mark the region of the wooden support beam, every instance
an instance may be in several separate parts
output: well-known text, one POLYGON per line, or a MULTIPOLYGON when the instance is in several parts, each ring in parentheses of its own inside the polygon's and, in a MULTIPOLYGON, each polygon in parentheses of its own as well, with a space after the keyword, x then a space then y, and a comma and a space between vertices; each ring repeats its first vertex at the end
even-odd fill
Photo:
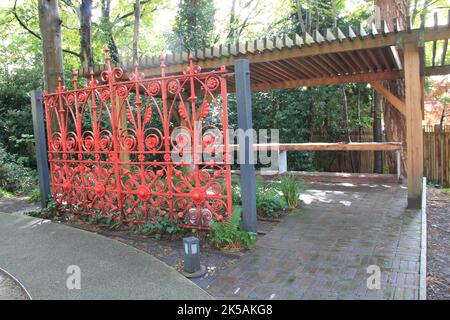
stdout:
POLYGON ((389 90, 389 89, 382 85, 382 83, 378 81, 372 81, 374 82, 370 82, 371 86, 381 95, 392 105, 400 112, 404 115, 405 115, 406 108, 405 103, 401 100, 389 90))
POLYGON ((373 81, 388 80, 393 80, 398 79, 402 77, 402 71, 388 71, 390 72, 367 73, 348 75, 334 76, 330 77, 328 76, 309 79, 302 79, 270 83, 252 84, 252 91, 265 91, 273 89, 283 89, 303 87, 307 87, 323 85, 332 85, 344 83, 353 83, 362 82, 369 83, 373 81))
POLYGON ((423 169, 423 152, 422 115, 421 99, 422 97, 422 89, 420 75, 420 60, 419 49, 416 42, 407 42, 403 44, 404 60, 405 83, 406 125, 407 159, 407 173, 408 195, 408 207, 417 209, 421 208, 423 169))

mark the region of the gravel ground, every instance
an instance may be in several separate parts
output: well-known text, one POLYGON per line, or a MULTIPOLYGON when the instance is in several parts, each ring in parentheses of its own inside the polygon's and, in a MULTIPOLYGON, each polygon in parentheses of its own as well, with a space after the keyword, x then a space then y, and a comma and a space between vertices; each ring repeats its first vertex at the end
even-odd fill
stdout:
POLYGON ((5 273, 0 270, 0 300, 29 300, 29 298, 22 288, 11 278, 5 273))
POLYGON ((450 300, 450 194, 446 194, 435 188, 427 188, 427 234, 428 238, 427 255, 427 299, 432 300, 450 300))

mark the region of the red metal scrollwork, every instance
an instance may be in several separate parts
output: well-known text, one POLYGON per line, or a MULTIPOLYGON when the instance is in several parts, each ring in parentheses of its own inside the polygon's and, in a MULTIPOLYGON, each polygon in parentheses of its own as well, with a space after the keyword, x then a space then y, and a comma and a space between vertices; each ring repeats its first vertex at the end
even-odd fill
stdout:
POLYGON ((55 93, 44 95, 47 124, 48 151, 54 200, 75 212, 95 216, 100 215, 118 221, 136 224, 154 223, 163 217, 177 221, 185 228, 209 228, 214 220, 220 221, 231 212, 231 177, 228 152, 227 121, 226 71, 223 66, 220 71, 204 72, 197 66, 193 65, 192 59, 181 75, 166 76, 164 59, 161 55, 161 77, 148 79, 134 67, 134 72, 125 79, 122 68, 112 68, 106 48, 106 69, 100 75, 101 85, 91 72, 86 88, 78 88, 76 71, 73 75, 74 90, 67 90, 60 81, 55 93))

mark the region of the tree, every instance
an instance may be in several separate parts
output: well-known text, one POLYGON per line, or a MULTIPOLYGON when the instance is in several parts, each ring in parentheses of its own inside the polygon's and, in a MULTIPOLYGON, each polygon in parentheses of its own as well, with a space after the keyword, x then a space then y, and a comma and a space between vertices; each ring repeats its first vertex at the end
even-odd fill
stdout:
POLYGON ((141 1, 137 0, 136 1, 134 5, 134 17, 135 19, 134 24, 133 45, 133 61, 137 63, 139 59, 138 54, 138 50, 139 30, 140 23, 141 7, 140 2, 141 1))
POLYGON ((184 50, 189 51, 195 50, 197 48, 204 48, 212 45, 213 39, 214 23, 215 11, 214 2, 209 0, 181 0, 175 20, 173 31, 175 38, 175 42, 173 46, 173 50, 178 51, 184 50))
POLYGON ((38 0, 38 7, 40 31, 42 39, 42 46, 44 66, 44 85, 46 90, 50 92, 54 92, 58 84, 58 79, 64 77, 63 60, 62 46, 61 25, 62 22, 60 18, 57 0, 38 0))
POLYGON ((113 32, 113 28, 114 24, 111 21, 110 15, 111 11, 111 0, 101 0, 101 11, 102 13, 99 27, 103 32, 106 37, 108 47, 111 60, 113 64, 120 64, 120 59, 118 47, 117 47, 113 32))
POLYGON ((92 0, 82 0, 79 12, 80 26, 80 45, 81 49, 80 56, 80 60, 82 68, 86 71, 93 67, 92 39, 91 25, 92 15, 92 0))
MULTIPOLYGON (((401 170, 404 175, 406 172, 406 130, 405 117, 394 107, 383 98, 383 115, 385 130, 385 135, 386 141, 395 141, 404 142, 402 153, 402 166, 401 170)), ((394 30, 393 19, 396 16, 400 25, 405 29, 406 23, 406 18, 408 14, 408 1, 406 0, 393 1, 389 0, 375 0, 375 5, 380 8, 380 18, 386 22, 390 30, 394 30)), ((403 100, 405 94, 404 79, 399 79, 401 80, 386 81, 386 85, 392 93, 393 93, 403 100)), ((387 153, 386 156, 388 166, 390 172, 395 172, 396 164, 395 154, 391 154, 387 153)))

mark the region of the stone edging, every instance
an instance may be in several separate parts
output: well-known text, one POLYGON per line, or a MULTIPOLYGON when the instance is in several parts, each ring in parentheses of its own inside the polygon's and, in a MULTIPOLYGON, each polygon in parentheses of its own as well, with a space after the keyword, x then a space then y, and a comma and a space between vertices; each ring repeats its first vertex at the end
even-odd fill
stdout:
POLYGON ((421 220, 421 245, 420 258, 419 281, 419 300, 426 300, 427 296, 426 292, 427 288, 426 280, 427 274, 427 225, 426 204, 426 200, 427 180, 424 176, 423 181, 422 197, 421 220))

